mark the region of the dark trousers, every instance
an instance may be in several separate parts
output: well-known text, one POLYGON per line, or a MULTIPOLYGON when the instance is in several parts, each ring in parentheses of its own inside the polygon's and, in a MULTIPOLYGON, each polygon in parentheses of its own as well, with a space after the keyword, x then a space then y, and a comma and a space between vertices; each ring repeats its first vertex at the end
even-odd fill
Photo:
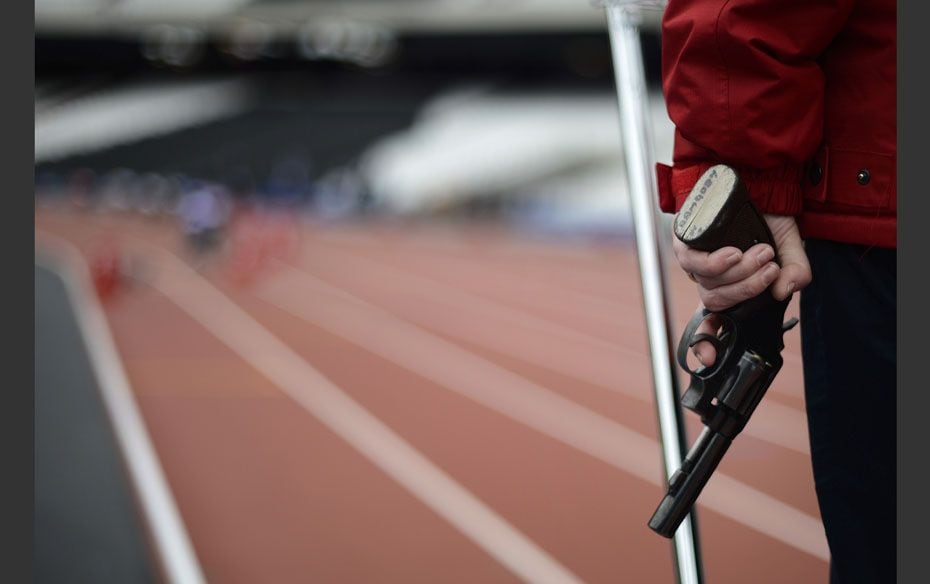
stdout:
POLYGON ((831 584, 865 583, 880 584, 895 582, 896 566, 896 251, 808 239, 805 247, 812 266, 813 281, 801 294, 801 328, 805 386, 813 471, 819 504, 831 552, 831 584))

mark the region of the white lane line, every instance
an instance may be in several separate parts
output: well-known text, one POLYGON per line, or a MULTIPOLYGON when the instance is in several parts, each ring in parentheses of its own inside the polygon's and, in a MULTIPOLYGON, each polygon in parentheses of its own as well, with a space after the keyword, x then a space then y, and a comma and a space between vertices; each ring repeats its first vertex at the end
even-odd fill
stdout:
POLYGON ((178 584, 199 584, 206 581, 140 413, 108 327, 105 315, 95 293, 86 262, 80 252, 71 244, 57 237, 37 232, 35 263, 61 274, 80 329, 85 340, 91 363, 110 422, 152 539, 162 572, 167 582, 178 584))
MULTIPOLYGON (((624 371, 641 370, 646 351, 636 351, 583 333, 531 314, 417 274, 341 250, 328 249, 325 254, 307 254, 314 267, 357 275, 362 273, 365 281, 377 283, 379 289, 389 292, 399 302, 415 302, 416 310, 405 310, 402 317, 428 329, 432 328, 493 350, 641 401, 651 403, 650 378, 644 374, 638 387, 631 387, 624 379, 624 371), (497 330, 507 330, 510 334, 497 334, 497 330)), ((743 432, 761 440, 810 456, 805 413, 771 400, 765 400, 743 432)))
MULTIPOLYGON (((559 291, 563 306, 571 306, 573 313, 586 317, 602 318, 606 314, 617 314, 624 305, 612 296, 605 297, 563 286, 559 291)), ((549 279, 539 276, 539 270, 531 269, 521 265, 521 276, 529 272, 533 274, 525 277, 512 277, 509 271, 513 266, 512 262, 504 262, 495 258, 491 258, 500 268, 499 277, 506 277, 515 293, 525 295, 526 300, 532 300, 537 289, 541 286, 553 286, 551 275, 549 279)), ((461 255, 453 255, 438 258, 431 269, 436 273, 446 273, 453 277, 459 277, 463 271, 473 271, 477 268, 486 269, 488 263, 482 265, 481 261, 461 255)), ((337 237, 325 233, 313 233, 312 238, 330 246, 357 247, 365 244, 360 240, 349 245, 345 238, 337 237)), ((401 249, 415 249, 418 253, 425 249, 430 253, 435 251, 427 240, 419 245, 395 246, 401 249)), ((367 247, 384 248, 384 241, 373 242, 367 247)), ((314 250, 313 244, 309 243, 307 249, 314 250)), ((538 305, 551 306, 551 302, 538 305)), ((616 284, 615 280, 609 284, 616 284)))
POLYGON ((411 493, 520 578, 533 583, 578 583, 580 579, 443 471, 309 364, 286 344, 272 334, 220 291, 180 260, 167 252, 158 251, 159 271, 153 285, 162 293, 284 392, 411 493))
MULTIPOLYGON (((623 266, 623 257, 609 258, 618 263, 616 268, 604 269, 605 254, 613 251, 587 247, 576 249, 553 245, 544 255, 535 252, 542 244, 522 242, 513 242, 503 239, 484 251, 487 256, 477 259, 464 257, 460 254, 440 256, 436 251, 443 251, 442 247, 436 248, 432 245, 429 233, 411 233, 399 231, 380 235, 360 230, 333 229, 321 231, 314 229, 313 238, 325 244, 351 248, 364 247, 383 248, 387 246, 405 250, 428 251, 443 264, 456 263, 467 266, 489 260, 497 262, 509 255, 519 255, 525 258, 546 261, 559 257, 572 259, 573 269, 589 278, 600 276, 611 278, 607 283, 616 284, 616 280, 608 275, 623 266), (511 254, 508 250, 520 250, 520 254, 511 254), (577 265, 583 261, 590 265, 577 265)), ((565 304, 587 308, 584 314, 604 315, 617 313, 617 309, 622 309, 622 302, 618 303, 615 293, 607 296, 574 290, 561 290, 565 304)), ((782 354, 784 361, 796 364, 801 364, 801 355, 788 348, 782 354)), ((527 292, 531 292, 535 285, 546 285, 540 284, 523 283, 527 292)), ((788 387, 786 392, 796 396, 803 392, 788 387)), ((694 307, 690 306, 682 312, 689 315, 694 312, 694 307)), ((691 281, 683 280, 685 286, 691 285, 691 281)), ((449 268, 453 273, 456 268, 449 268)), ((611 287, 604 286, 605 291, 611 287)), ((474 247, 476 251, 482 248, 474 247)), ((630 264, 635 268, 635 263, 630 264)))
MULTIPOLYGON (((444 387, 650 483, 664 485, 659 460, 660 446, 653 440, 445 340, 291 266, 283 266, 283 271, 257 288, 260 297, 290 313, 444 387)), ((803 552, 827 561, 830 553, 819 520, 748 485, 718 472, 713 477, 702 495, 701 504, 733 520, 803 552)))
MULTIPOLYGON (((608 357, 604 359, 594 358, 596 362, 614 361, 618 353, 637 362, 645 356, 645 352, 598 338, 499 302, 419 274, 367 258, 356 253, 330 248, 324 253, 305 254, 303 259, 308 259, 316 266, 323 266, 327 269, 364 275, 366 280, 377 281, 379 286, 395 294, 418 299, 444 308, 465 309, 479 319, 475 326, 493 322, 530 330, 537 338, 554 337, 576 346, 582 346, 587 350, 593 350, 598 357, 608 357), (346 266, 354 266, 347 271, 346 266)), ((605 370, 590 367, 588 362, 581 368, 576 358, 560 358, 549 342, 550 352, 543 361, 551 363, 550 359, 556 359, 567 372, 606 388, 615 387, 619 379, 616 367, 609 367, 605 370)), ((492 335, 482 335, 497 345, 510 347, 509 352, 521 351, 511 343, 494 342, 500 338, 492 335)), ((632 395, 636 390, 621 388, 617 390, 632 395)), ((477 330, 468 328, 467 336, 475 337, 477 330)), ((648 396, 647 388, 641 388, 639 396, 648 396)), ((528 358, 529 353, 521 352, 522 358, 528 358)), ((640 335, 643 331, 636 327, 635 332, 640 335)))
MULTIPOLYGON (((615 279, 598 278, 604 290, 615 290, 612 294, 591 293, 563 286, 559 291, 559 302, 554 303, 536 294, 540 286, 552 287, 551 272, 548 277, 537 270, 521 265, 519 278, 511 273, 513 262, 504 264, 492 256, 491 260, 498 261, 499 269, 496 283, 507 282, 505 294, 519 298, 520 302, 594 321, 603 321, 605 315, 623 314, 631 299, 637 303, 641 302, 638 288, 634 291, 624 288, 617 289, 615 279)), ((470 258, 460 255, 442 257, 431 264, 430 271, 435 274, 443 274, 448 286, 460 288, 471 285, 467 280, 462 284, 461 274, 481 268, 481 259, 470 258)), ((329 246, 327 250, 340 249, 345 253, 358 252, 358 247, 366 245, 380 249, 391 244, 391 240, 370 235, 364 239, 360 236, 354 240, 324 232, 311 234, 313 239, 329 246)), ((803 386, 777 383, 768 393, 777 400, 786 397, 796 398, 803 395, 803 386)), ((782 354, 784 361, 800 367, 802 358, 789 347, 782 354)), ((696 305, 691 303, 682 309, 680 303, 676 303, 674 312, 690 315, 694 312, 696 305)), ((628 326, 624 320, 620 320, 615 325, 636 334, 642 333, 641 329, 628 326)), ((805 433, 798 438, 792 436, 793 443, 809 450, 805 433)), ((433 253, 427 241, 417 247, 417 252, 426 249, 433 253)), ((314 252, 318 249, 312 242, 304 247, 305 251, 314 252)), ((670 286, 674 297, 680 286, 670 286)), ((570 279, 577 274, 571 273, 561 280, 570 279)), ((400 249, 414 249, 413 244, 400 249)), ((591 274, 585 274, 586 280, 591 278, 591 274)))

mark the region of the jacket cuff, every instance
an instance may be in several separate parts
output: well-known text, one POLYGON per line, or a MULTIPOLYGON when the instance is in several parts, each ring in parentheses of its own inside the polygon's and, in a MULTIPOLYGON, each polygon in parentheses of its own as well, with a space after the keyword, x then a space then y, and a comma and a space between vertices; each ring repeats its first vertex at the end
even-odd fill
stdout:
MULTIPOLYGON (((760 170, 733 166, 746 186, 751 198, 762 213, 768 214, 797 216, 803 211, 803 197, 802 186, 804 171, 802 166, 783 167, 778 169, 760 170)), ((681 207, 694 185, 706 170, 718 163, 703 163, 684 166, 680 165, 670 166, 659 163, 656 167, 660 209, 667 213, 676 213, 681 207)))

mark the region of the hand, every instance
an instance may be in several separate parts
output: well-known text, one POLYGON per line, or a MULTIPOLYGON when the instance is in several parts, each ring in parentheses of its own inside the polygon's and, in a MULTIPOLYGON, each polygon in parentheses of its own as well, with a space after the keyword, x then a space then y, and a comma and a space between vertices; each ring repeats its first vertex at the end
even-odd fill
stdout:
MULTIPOLYGON (((778 264, 774 260, 775 253, 772 247, 766 244, 757 244, 742 254, 736 247, 725 247, 709 253, 690 248, 673 236, 673 249, 680 266, 695 279, 702 304, 713 312, 719 312, 762 293, 770 286, 772 295, 778 300, 783 300, 808 285, 812 278, 811 270, 795 220, 791 216, 764 215, 778 250, 778 264)), ((712 366, 716 359, 716 350, 709 342, 700 342, 692 350, 703 366, 712 366)), ((720 324, 711 316, 697 329, 696 334, 704 333, 715 334, 720 324)))

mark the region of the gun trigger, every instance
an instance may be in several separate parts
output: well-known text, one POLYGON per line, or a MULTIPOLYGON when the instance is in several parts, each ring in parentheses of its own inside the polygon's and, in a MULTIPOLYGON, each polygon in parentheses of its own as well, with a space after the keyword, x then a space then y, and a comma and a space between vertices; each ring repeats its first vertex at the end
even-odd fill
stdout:
POLYGON ((797 317, 793 317, 784 323, 782 328, 783 332, 787 332, 794 328, 798 324, 799 320, 797 317))
POLYGON ((700 342, 710 342, 715 348, 718 354, 722 354, 725 348, 721 339, 717 335, 705 333, 701 333, 693 336, 690 340, 688 344, 689 347, 693 347, 700 342))

